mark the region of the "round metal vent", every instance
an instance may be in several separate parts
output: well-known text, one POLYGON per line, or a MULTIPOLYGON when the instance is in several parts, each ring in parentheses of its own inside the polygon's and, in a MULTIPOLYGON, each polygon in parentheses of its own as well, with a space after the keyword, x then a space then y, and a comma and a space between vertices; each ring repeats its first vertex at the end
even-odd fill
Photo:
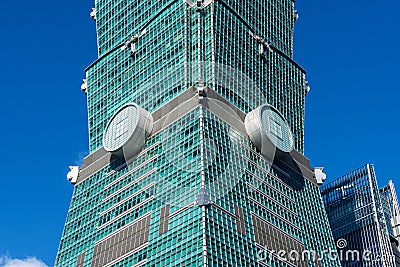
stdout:
POLYGON ((110 119, 105 129, 103 136, 103 145, 106 151, 110 152, 120 157, 127 159, 138 153, 143 147, 147 138, 151 133, 153 126, 153 119, 150 113, 139 106, 135 103, 129 103, 118 110, 110 119))
POLYGON ((262 123, 265 132, 269 138, 275 145, 278 149, 284 152, 288 152, 292 151, 294 146, 293 137, 291 132, 290 127, 284 117, 274 107, 270 106, 263 106, 261 110, 261 115, 262 123))
POLYGON ((277 109, 270 105, 265 104, 260 106, 246 115, 245 122, 246 130, 252 142, 263 155, 272 162, 276 152, 282 152, 286 153, 292 151, 294 147, 294 142, 292 133, 289 125, 281 113, 277 109))

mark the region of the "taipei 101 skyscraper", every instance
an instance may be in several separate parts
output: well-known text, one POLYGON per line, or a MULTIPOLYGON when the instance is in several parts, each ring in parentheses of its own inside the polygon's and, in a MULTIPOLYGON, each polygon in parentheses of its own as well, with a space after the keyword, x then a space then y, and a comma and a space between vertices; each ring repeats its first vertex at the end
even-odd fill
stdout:
POLYGON ((305 78, 305 72, 293 59, 293 38, 294 24, 298 17, 293 0, 162 0, 158 1, 121 0, 96 0, 91 16, 96 22, 98 57, 87 69, 82 89, 87 97, 90 154, 85 158, 83 166, 71 166, 67 177, 75 187, 55 263, 56 267, 167 266, 300 266, 340 266, 338 259, 325 255, 335 246, 318 187, 324 176, 320 168, 312 168, 303 153, 305 98, 309 88, 305 78))

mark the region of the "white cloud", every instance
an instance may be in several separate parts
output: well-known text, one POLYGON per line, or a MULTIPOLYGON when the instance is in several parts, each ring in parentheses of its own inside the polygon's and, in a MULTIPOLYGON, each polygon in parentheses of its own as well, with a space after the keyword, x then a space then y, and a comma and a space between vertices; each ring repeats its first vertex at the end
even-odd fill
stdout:
POLYGON ((78 153, 77 158, 74 162, 75 165, 79 166, 83 165, 84 161, 84 158, 88 156, 89 153, 86 151, 80 151, 82 152, 78 153))
POLYGON ((28 257, 25 259, 14 259, 7 257, 1 257, 0 255, 0 267, 48 267, 47 265, 40 260, 35 257, 28 257))

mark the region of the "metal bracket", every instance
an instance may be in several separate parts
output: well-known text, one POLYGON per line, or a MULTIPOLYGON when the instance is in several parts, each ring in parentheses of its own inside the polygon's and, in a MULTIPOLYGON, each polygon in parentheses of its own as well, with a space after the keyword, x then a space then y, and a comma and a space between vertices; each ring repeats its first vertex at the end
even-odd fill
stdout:
POLYGON ((305 91, 307 95, 310 91, 311 89, 311 87, 309 86, 309 82, 307 81, 305 81, 305 91))
POLYGON ((317 181, 317 183, 320 187, 323 184, 327 177, 325 173, 323 172, 324 168, 322 167, 318 167, 314 168, 314 174, 317 181))
POLYGON ((82 82, 81 87, 82 93, 83 91, 86 95, 87 94, 87 90, 88 86, 87 79, 83 79, 82 82))
POLYGON ((262 56, 264 54, 265 50, 266 47, 268 51, 268 52, 272 52, 272 50, 269 43, 262 37, 258 35, 256 35, 251 31, 249 31, 251 36, 254 38, 259 45, 259 54, 262 56))
POLYGON ((90 17, 94 20, 98 19, 97 18, 96 8, 92 8, 92 10, 90 14, 90 17))
POLYGON ((76 184, 77 181, 79 176, 79 170, 80 172, 79 166, 69 166, 70 171, 69 171, 67 175, 67 179, 72 183, 70 184, 76 184))
POLYGON ((183 0, 183 2, 187 4, 191 7, 197 6, 196 7, 198 11, 202 9, 212 3, 215 0, 194 0, 196 1, 190 0, 183 0))
POLYGON ((203 96, 204 97, 206 96, 205 92, 206 86, 205 88, 204 80, 202 79, 200 79, 198 83, 197 92, 200 100, 203 100, 203 96))
POLYGON ((196 202, 198 206, 206 206, 211 204, 211 199, 207 190, 203 188, 198 192, 198 195, 196 197, 196 202))
POLYGON ((121 47, 121 50, 124 50, 129 47, 130 49, 131 56, 134 56, 136 53, 136 47, 135 45, 139 40, 146 32, 146 29, 144 29, 140 34, 136 34, 130 37, 128 41, 126 42, 124 46, 121 47))

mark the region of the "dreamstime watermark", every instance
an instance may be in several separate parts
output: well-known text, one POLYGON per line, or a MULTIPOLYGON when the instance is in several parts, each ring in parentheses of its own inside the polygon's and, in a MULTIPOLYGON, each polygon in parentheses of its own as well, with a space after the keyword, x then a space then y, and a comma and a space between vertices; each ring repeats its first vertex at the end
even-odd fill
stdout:
POLYGON ((293 263, 303 261, 312 261, 316 262, 329 261, 354 262, 393 262, 395 256, 391 255, 378 255, 369 250, 355 250, 347 249, 348 245, 347 240, 342 238, 338 239, 336 243, 337 249, 330 248, 319 252, 312 250, 306 250, 302 251, 292 250, 289 251, 285 250, 273 250, 266 247, 258 251, 257 257, 259 261, 266 261, 275 258, 281 261, 293 263))

